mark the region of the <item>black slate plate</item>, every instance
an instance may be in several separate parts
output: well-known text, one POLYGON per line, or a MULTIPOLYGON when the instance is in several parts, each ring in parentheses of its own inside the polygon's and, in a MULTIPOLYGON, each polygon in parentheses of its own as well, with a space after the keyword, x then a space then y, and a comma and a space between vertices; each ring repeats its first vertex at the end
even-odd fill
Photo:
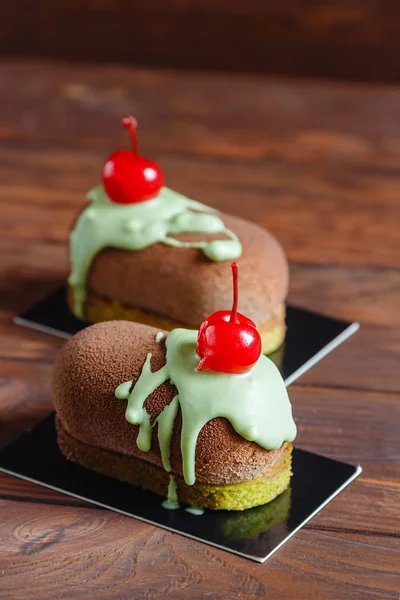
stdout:
MULTIPOLYGON (((270 356, 279 367, 287 385, 291 383, 359 329, 359 324, 346 322, 301 309, 288 306, 286 319, 287 331, 284 346, 270 356)), ((80 330, 89 325, 76 318, 70 311, 66 302, 66 288, 64 285, 14 319, 16 323, 64 338, 69 338, 80 330)))
POLYGON ((298 530, 361 473, 361 468, 295 448, 293 455, 293 475, 290 487, 271 503, 241 512, 207 511, 201 516, 190 515, 183 507, 173 512, 162 507, 162 498, 155 494, 105 476, 97 474, 66 460, 58 449, 53 413, 42 422, 0 453, 0 471, 31 481, 92 503, 161 527, 260 562, 264 562, 298 530))

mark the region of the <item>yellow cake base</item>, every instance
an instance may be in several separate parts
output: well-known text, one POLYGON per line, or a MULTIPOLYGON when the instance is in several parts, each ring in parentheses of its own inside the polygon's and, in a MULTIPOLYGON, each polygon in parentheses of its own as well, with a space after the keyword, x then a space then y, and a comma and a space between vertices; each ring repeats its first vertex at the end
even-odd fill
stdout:
MULTIPOLYGON (((292 448, 291 444, 287 444, 274 464, 268 468, 266 472, 253 479, 239 483, 223 485, 200 483, 188 486, 180 475, 175 477, 177 483, 179 500, 190 505, 216 510, 225 510, 240 511, 270 502, 284 491, 289 485, 291 474, 291 460, 292 448)), ((62 453, 68 459, 96 472, 148 489, 166 498, 170 475, 163 469, 135 457, 131 457, 90 445, 77 440, 68 434, 57 418, 58 443, 62 453)))

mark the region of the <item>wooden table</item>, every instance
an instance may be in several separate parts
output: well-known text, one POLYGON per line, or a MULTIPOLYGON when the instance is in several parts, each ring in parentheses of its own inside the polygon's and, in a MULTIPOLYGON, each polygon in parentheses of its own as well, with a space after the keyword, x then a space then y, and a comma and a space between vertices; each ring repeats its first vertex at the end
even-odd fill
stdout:
POLYGON ((68 270, 66 238, 70 224, 83 202, 85 191, 98 182, 102 162, 111 151, 127 143, 118 119, 129 112, 139 117, 141 151, 162 164, 169 186, 225 211, 252 219, 269 228, 281 241, 291 262, 291 303, 345 319, 362 321, 360 331, 289 388, 299 429, 297 445, 335 458, 364 465, 363 475, 330 504, 263 566, 143 523, 115 514, 8 476, 0 475, 0 598, 200 599, 227 600, 270 597, 275 600, 397 598, 400 589, 399 560, 398 482, 400 398, 400 88, 268 79, 254 76, 144 70, 114 67, 81 67, 50 63, 4 62, 0 65, 1 201, 0 307, 1 337, 0 439, 3 446, 52 410, 49 382, 53 360, 63 341, 13 325, 10 317, 61 283, 68 270))

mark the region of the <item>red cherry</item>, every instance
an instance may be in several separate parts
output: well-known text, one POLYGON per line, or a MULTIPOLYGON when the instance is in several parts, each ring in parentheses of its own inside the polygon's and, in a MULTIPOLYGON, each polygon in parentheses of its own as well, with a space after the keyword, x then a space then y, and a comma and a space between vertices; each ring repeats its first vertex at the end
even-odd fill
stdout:
POLYGON ((234 296, 232 310, 221 310, 214 313, 204 320, 199 329, 197 342, 196 353, 201 358, 196 370, 210 370, 218 372, 239 374, 250 370, 260 357, 262 346, 261 338, 254 322, 237 311, 238 299, 238 264, 234 261, 231 265, 233 277, 233 286, 234 296))
POLYGON ((156 196, 163 185, 164 179, 161 169, 156 163, 143 157, 139 156, 136 132, 137 122, 132 116, 122 119, 121 124, 127 128, 130 134, 132 142, 132 150, 119 150, 110 155, 103 166, 102 175, 103 184, 109 198, 116 203, 127 204, 139 202, 147 200, 156 196))

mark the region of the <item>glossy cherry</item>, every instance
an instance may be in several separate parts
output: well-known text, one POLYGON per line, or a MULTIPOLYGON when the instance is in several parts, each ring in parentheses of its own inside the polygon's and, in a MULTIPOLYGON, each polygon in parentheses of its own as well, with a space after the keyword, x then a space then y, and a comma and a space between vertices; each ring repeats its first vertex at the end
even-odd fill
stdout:
POLYGON ((221 310, 214 313, 204 320, 199 329, 197 342, 196 353, 201 358, 196 370, 209 370, 217 372, 239 374, 250 370, 260 357, 262 346, 261 338, 254 322, 237 311, 238 301, 238 264, 234 261, 231 265, 233 277, 233 303, 232 310, 221 310))
POLYGON ((156 196, 163 185, 164 179, 161 169, 155 162, 143 157, 138 154, 138 148, 136 130, 137 122, 133 117, 129 116, 122 119, 121 124, 128 129, 131 137, 132 145, 132 150, 119 150, 110 155, 103 166, 102 177, 104 187, 109 198, 115 203, 126 204, 141 202, 147 200, 156 196))

